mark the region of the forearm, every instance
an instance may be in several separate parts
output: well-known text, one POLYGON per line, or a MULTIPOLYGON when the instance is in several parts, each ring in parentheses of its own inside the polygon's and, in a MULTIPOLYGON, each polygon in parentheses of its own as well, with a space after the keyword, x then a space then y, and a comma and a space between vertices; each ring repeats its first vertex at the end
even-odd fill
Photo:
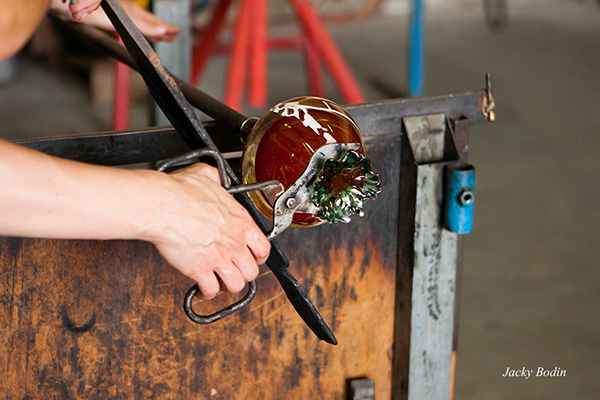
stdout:
POLYGON ((218 292, 221 282, 228 291, 240 291, 246 282, 255 279, 258 273, 258 265, 266 260, 270 246, 263 233, 254 223, 249 215, 220 184, 217 170, 205 164, 198 163, 170 174, 147 170, 129 170, 89 165, 53 157, 7 142, 0 140, 0 235, 71 239, 138 239, 152 242, 167 261, 181 272, 197 282, 204 298, 211 298, 218 292))
POLYGON ((12 0, 2 0, 0 3, 0 60, 9 57, 21 49, 32 35, 47 11, 50 0, 23 0, 16 2, 12 0))
POLYGON ((155 218, 155 208, 162 206, 154 203, 165 197, 148 193, 147 180, 152 179, 152 188, 164 181, 166 191, 170 182, 166 175, 151 171, 119 169, 89 165, 56 158, 3 141, 0 144, 0 235, 55 238, 106 239, 146 239, 155 218))

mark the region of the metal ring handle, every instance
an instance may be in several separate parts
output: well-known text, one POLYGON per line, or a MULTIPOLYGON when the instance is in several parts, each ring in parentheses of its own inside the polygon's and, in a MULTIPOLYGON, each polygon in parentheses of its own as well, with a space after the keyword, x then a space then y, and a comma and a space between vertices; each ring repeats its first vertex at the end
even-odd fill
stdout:
POLYGON ((166 170, 184 162, 195 160, 202 157, 209 156, 213 158, 216 162, 221 184, 225 189, 229 189, 230 185, 225 166, 225 162, 222 154, 215 149, 207 148, 201 148, 178 156, 170 158, 157 165, 157 171, 161 172, 165 172, 166 170))
MULTIPOLYGON (((240 300, 210 315, 200 315, 194 312, 192 306, 193 297, 198 293, 199 289, 198 285, 195 285, 190 288, 184 298, 184 311, 190 320, 196 323, 203 324, 209 324, 221 319, 242 308, 252 301, 256 294, 256 282, 251 280, 247 294, 240 300)), ((158 165, 157 170, 163 173, 168 169, 185 162, 208 156, 212 157, 216 162, 221 184, 226 189, 230 190, 230 185, 226 171, 224 159, 220 152, 215 149, 207 148, 202 148, 168 159, 158 165)))
POLYGON ((255 280, 254 281, 249 282, 249 289, 245 296, 240 300, 210 315, 200 315, 195 312, 192 307, 192 301, 195 295, 198 293, 199 289, 198 285, 195 285, 189 289, 184 298, 184 310, 189 319, 194 322, 200 324, 209 324, 217 321, 242 308, 251 302, 256 294, 257 288, 255 280))

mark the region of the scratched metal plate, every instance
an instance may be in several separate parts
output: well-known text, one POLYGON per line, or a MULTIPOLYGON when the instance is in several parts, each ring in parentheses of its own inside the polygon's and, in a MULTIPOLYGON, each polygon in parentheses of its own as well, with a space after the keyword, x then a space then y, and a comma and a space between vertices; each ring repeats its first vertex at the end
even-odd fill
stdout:
MULTIPOLYGON (((400 141, 397 136, 370 143, 367 152, 376 170, 382 173, 384 190, 379 200, 368 204, 365 217, 349 223, 285 232, 278 241, 290 260, 292 270, 337 336, 340 345, 332 346, 320 341, 304 326, 270 272, 264 269, 258 280, 258 294, 248 309, 209 326, 191 324, 182 311, 183 296, 192 282, 164 263, 151 244, 132 241, 68 241, 4 238, 0 242, 0 390, 6 398, 77 398, 244 399, 253 398, 276 399, 345 399, 346 379, 366 376, 376 381, 377 398, 384 399, 391 396, 393 318, 397 239, 400 141)), ((232 301, 231 296, 221 295, 215 307, 232 301)), ((207 310, 208 305, 203 303, 195 306, 207 310)))

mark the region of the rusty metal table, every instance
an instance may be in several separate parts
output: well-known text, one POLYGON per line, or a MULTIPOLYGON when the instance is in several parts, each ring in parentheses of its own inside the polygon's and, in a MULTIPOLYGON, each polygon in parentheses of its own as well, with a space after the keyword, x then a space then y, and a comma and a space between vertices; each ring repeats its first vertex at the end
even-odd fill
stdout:
MULTIPOLYGON (((291 268, 339 339, 339 346, 330 346, 316 339, 296 314, 272 274, 265 268, 257 280, 259 290, 256 298, 246 310, 209 326, 194 325, 182 312, 181 305, 190 281, 165 263, 150 244, 136 241, 90 241, 1 238, 0 243, 0 391, 11 398, 57 398, 266 399, 347 398, 347 380, 360 377, 374 379, 377 399, 449 398, 450 392, 452 346, 455 318, 456 286, 461 247, 459 235, 444 228, 442 214, 444 171, 449 164, 466 161, 468 127, 490 119, 491 96, 488 90, 419 99, 394 100, 346 107, 363 131, 368 155, 385 183, 380 199, 367 205, 365 218, 356 218, 349 224, 326 225, 310 229, 289 229, 277 241, 291 260, 291 268)), ((159 160, 188 150, 186 146, 169 127, 127 132, 115 132, 25 141, 20 144, 66 158, 107 165, 118 165, 159 160)), ((237 152, 242 148, 229 129, 213 122, 205 125, 223 152, 237 152)), ((233 301, 229 295, 220 295, 214 307, 233 301)))

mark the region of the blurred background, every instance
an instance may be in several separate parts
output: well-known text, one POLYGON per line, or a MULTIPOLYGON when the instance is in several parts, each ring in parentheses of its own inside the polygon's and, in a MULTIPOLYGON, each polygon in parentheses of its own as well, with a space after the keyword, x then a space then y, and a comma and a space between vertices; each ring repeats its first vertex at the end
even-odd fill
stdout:
MULTIPOLYGON (((424 6, 424 58, 422 96, 480 90, 485 86, 484 73, 491 72, 496 103, 496 123, 473 126, 470 132, 470 162, 477 168, 475 219, 474 230, 464 241, 460 302, 460 327, 455 386, 455 399, 597 399, 600 395, 600 113, 600 2, 591 0, 426 0, 424 6), (564 378, 501 378, 508 367, 516 369, 559 368, 568 371, 564 378)), ((113 125, 113 62, 45 24, 23 52, 0 66, 0 134, 7 139, 60 135, 109 130, 113 125)), ((315 2, 367 102, 410 95, 408 57, 410 45, 409 25, 412 0, 338 1, 315 2)), ((273 51, 269 53, 267 106, 308 92, 303 56, 296 51, 273 51)), ((141 79, 131 76, 129 128, 140 128, 152 125, 152 107, 141 79)), ((219 99, 223 97, 227 58, 216 56, 209 59, 197 86, 219 99)), ((271 1, 270 30, 284 32, 294 29, 294 18, 285 0, 271 1)), ((345 103, 332 79, 325 77, 323 94, 335 101, 345 103)), ((210 1, 197 4, 196 24, 205 23, 210 1)), ((260 114, 267 109, 242 103, 244 113, 260 114)))

